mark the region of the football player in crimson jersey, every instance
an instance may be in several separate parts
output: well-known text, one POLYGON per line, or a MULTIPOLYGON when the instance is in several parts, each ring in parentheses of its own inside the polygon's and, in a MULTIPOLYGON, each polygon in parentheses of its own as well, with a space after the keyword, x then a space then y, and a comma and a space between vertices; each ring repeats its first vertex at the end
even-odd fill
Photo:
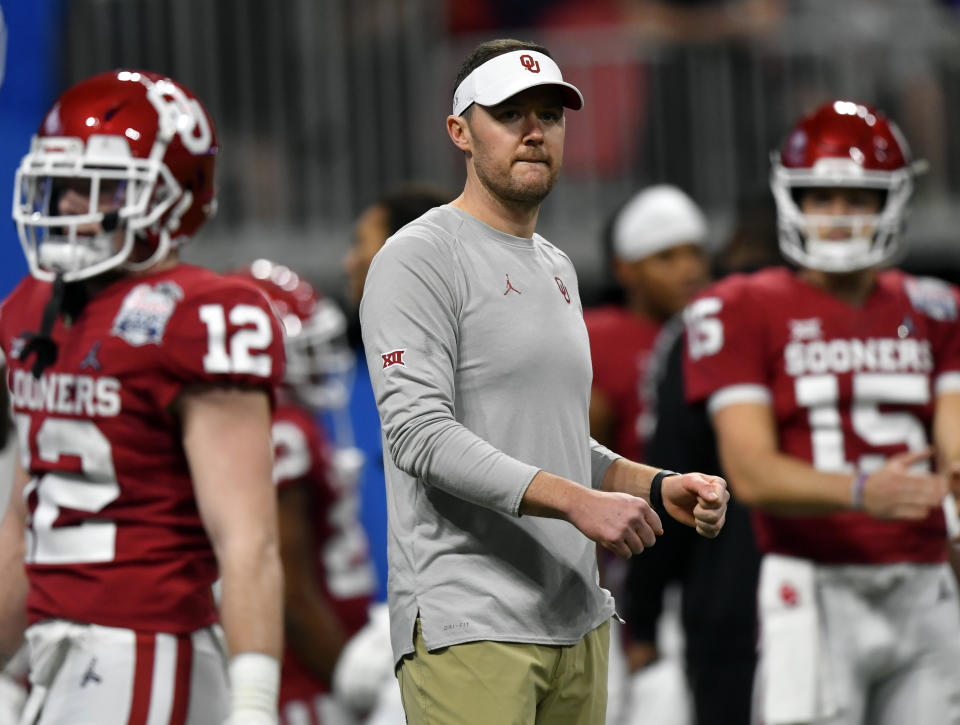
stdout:
POLYGON ((31 272, 0 307, 0 338, 23 461, 11 507, 0 531, 2 653, 9 654, 26 624, 32 691, 23 722, 243 724, 275 724, 282 636, 282 575, 278 553, 270 435, 271 391, 283 374, 282 332, 268 301, 255 285, 178 262, 177 250, 214 211, 214 160, 218 147, 211 119, 197 98, 177 82, 155 73, 125 70, 99 74, 65 91, 46 115, 16 175, 13 215, 31 272), (210 588, 219 573, 223 597, 218 612, 210 588), (218 620, 226 634, 224 653, 218 620))
POLYGON ((907 722, 960 723, 960 621, 956 585, 947 563, 947 523, 957 517, 952 497, 945 497, 960 455, 960 337, 957 333, 958 290, 948 284, 883 268, 900 253, 903 222, 917 166, 896 126, 871 107, 838 99, 799 121, 774 157, 771 184, 777 205, 781 250, 799 269, 778 268, 728 278, 708 289, 686 310, 688 348, 685 363, 688 400, 707 405, 716 431, 722 464, 738 497, 754 507, 754 527, 763 557, 758 599, 761 629, 755 721, 766 723, 894 724, 907 722))
MULTIPOLYGON (((257 284, 270 300, 284 325, 287 365, 285 378, 277 393, 277 406, 273 414, 274 478, 278 491, 280 548, 284 571, 287 646, 281 676, 280 707, 281 721, 286 724, 338 725, 354 722, 352 711, 331 695, 334 670, 348 640, 365 626, 376 581, 366 536, 359 521, 358 476, 363 454, 351 446, 336 449, 315 415, 321 411, 344 412, 348 396, 347 379, 354 365, 354 355, 345 342, 346 318, 334 301, 320 296, 308 282, 286 266, 261 259, 234 273, 257 284)), ((392 676, 392 654, 387 640, 380 655, 388 674, 392 676)), ((361 675, 373 679, 374 673, 368 670, 361 675)))

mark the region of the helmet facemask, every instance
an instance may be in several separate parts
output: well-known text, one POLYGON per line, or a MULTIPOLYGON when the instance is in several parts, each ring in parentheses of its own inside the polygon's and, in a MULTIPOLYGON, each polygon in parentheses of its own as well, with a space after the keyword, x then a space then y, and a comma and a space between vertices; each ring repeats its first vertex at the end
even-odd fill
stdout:
MULTIPOLYGON (((134 158, 125 138, 112 135, 92 135, 85 144, 79 138, 35 137, 16 174, 13 215, 31 272, 37 278, 51 280, 60 272, 66 282, 90 278, 117 267, 135 271, 146 268, 165 256, 170 248, 171 208, 184 206, 182 200, 187 196, 162 160, 163 148, 146 159, 134 158), (58 208, 64 189, 74 189, 87 200, 87 209, 79 213, 65 214, 58 208), (137 239, 146 237, 146 231, 152 231, 158 240, 145 260, 131 260, 137 239), (117 204, 102 209, 101 201, 108 193, 117 204)), ((158 138, 156 145, 166 145, 158 138)))
POLYGON ((87 279, 116 268, 134 272, 146 270, 166 257, 174 246, 190 237, 215 211, 214 162, 217 146, 213 126, 204 108, 191 92, 170 79, 144 71, 119 70, 98 74, 65 90, 47 113, 16 173, 13 215, 32 275, 49 281, 58 276, 65 282, 87 279), (83 203, 57 204, 57 190, 65 186, 76 190, 83 203), (114 205, 102 204, 105 194, 113 196, 114 205), (122 194, 113 195, 122 185, 122 194))
POLYGON ((852 159, 824 158, 817 161, 812 168, 788 168, 782 165, 778 155, 774 154, 771 185, 778 212, 778 229, 781 252, 799 266, 834 273, 845 273, 894 263, 903 252, 902 237, 908 211, 907 206, 913 190, 913 169, 909 166, 891 171, 865 170, 852 159), (803 190, 830 187, 864 189, 882 192, 881 208, 876 214, 806 214, 799 208, 798 199, 803 190), (845 239, 830 234, 833 229, 850 231, 845 239), (826 236, 821 236, 822 230, 827 230, 826 236))

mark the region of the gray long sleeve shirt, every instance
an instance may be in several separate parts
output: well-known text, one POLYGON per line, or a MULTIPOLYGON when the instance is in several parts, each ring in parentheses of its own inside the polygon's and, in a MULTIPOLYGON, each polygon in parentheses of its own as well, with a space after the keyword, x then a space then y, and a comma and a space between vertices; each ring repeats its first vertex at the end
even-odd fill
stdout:
POLYGON ((597 489, 615 455, 589 438, 588 412, 592 366, 574 269, 569 257, 538 235, 526 240, 503 233, 447 204, 428 212, 392 237, 374 259, 368 275, 360 310, 365 350, 383 430, 388 507, 388 589, 394 659, 413 651, 413 625, 419 611, 425 644, 430 650, 467 641, 486 640, 571 645, 614 613, 612 596, 598 585, 595 545, 566 521, 518 515, 519 504, 533 476, 541 469, 597 489))

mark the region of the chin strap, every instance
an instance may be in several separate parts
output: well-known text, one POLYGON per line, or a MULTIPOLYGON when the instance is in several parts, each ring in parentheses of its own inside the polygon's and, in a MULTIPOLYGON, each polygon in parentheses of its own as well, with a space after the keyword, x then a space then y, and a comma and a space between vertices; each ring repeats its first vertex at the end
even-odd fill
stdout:
POLYGON ((51 296, 44 308, 39 332, 25 333, 23 336, 27 341, 19 355, 19 360, 26 362, 30 355, 36 353, 36 358, 31 368, 32 375, 39 380, 45 369, 56 362, 58 355, 57 345, 52 337, 52 330, 58 316, 62 311, 76 318, 86 302, 85 290, 81 284, 68 284, 64 281, 62 273, 58 273, 53 281, 51 296))
POLYGON ((52 294, 44 309, 39 332, 24 333, 27 342, 18 356, 21 361, 26 362, 31 354, 36 353, 36 359, 30 371, 38 380, 45 369, 55 362, 58 355, 57 346, 52 337, 51 333, 56 320, 59 315, 65 291, 65 284, 62 273, 58 273, 55 278, 52 287, 52 294))

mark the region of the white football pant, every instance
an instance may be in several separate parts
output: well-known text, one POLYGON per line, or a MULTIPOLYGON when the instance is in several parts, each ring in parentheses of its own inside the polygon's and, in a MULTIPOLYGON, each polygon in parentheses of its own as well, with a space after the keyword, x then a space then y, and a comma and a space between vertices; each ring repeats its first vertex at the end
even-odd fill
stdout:
POLYGON ((801 559, 770 555, 764 557, 760 580, 761 655, 758 669, 753 722, 774 725, 783 723, 821 725, 902 725, 906 723, 960 725, 960 608, 955 577, 947 564, 817 565, 801 559))
POLYGON ((226 719, 229 709, 229 695, 224 648, 218 626, 183 635, 137 632, 132 630, 54 620, 35 624, 27 630, 32 690, 19 725, 218 725, 226 719))

